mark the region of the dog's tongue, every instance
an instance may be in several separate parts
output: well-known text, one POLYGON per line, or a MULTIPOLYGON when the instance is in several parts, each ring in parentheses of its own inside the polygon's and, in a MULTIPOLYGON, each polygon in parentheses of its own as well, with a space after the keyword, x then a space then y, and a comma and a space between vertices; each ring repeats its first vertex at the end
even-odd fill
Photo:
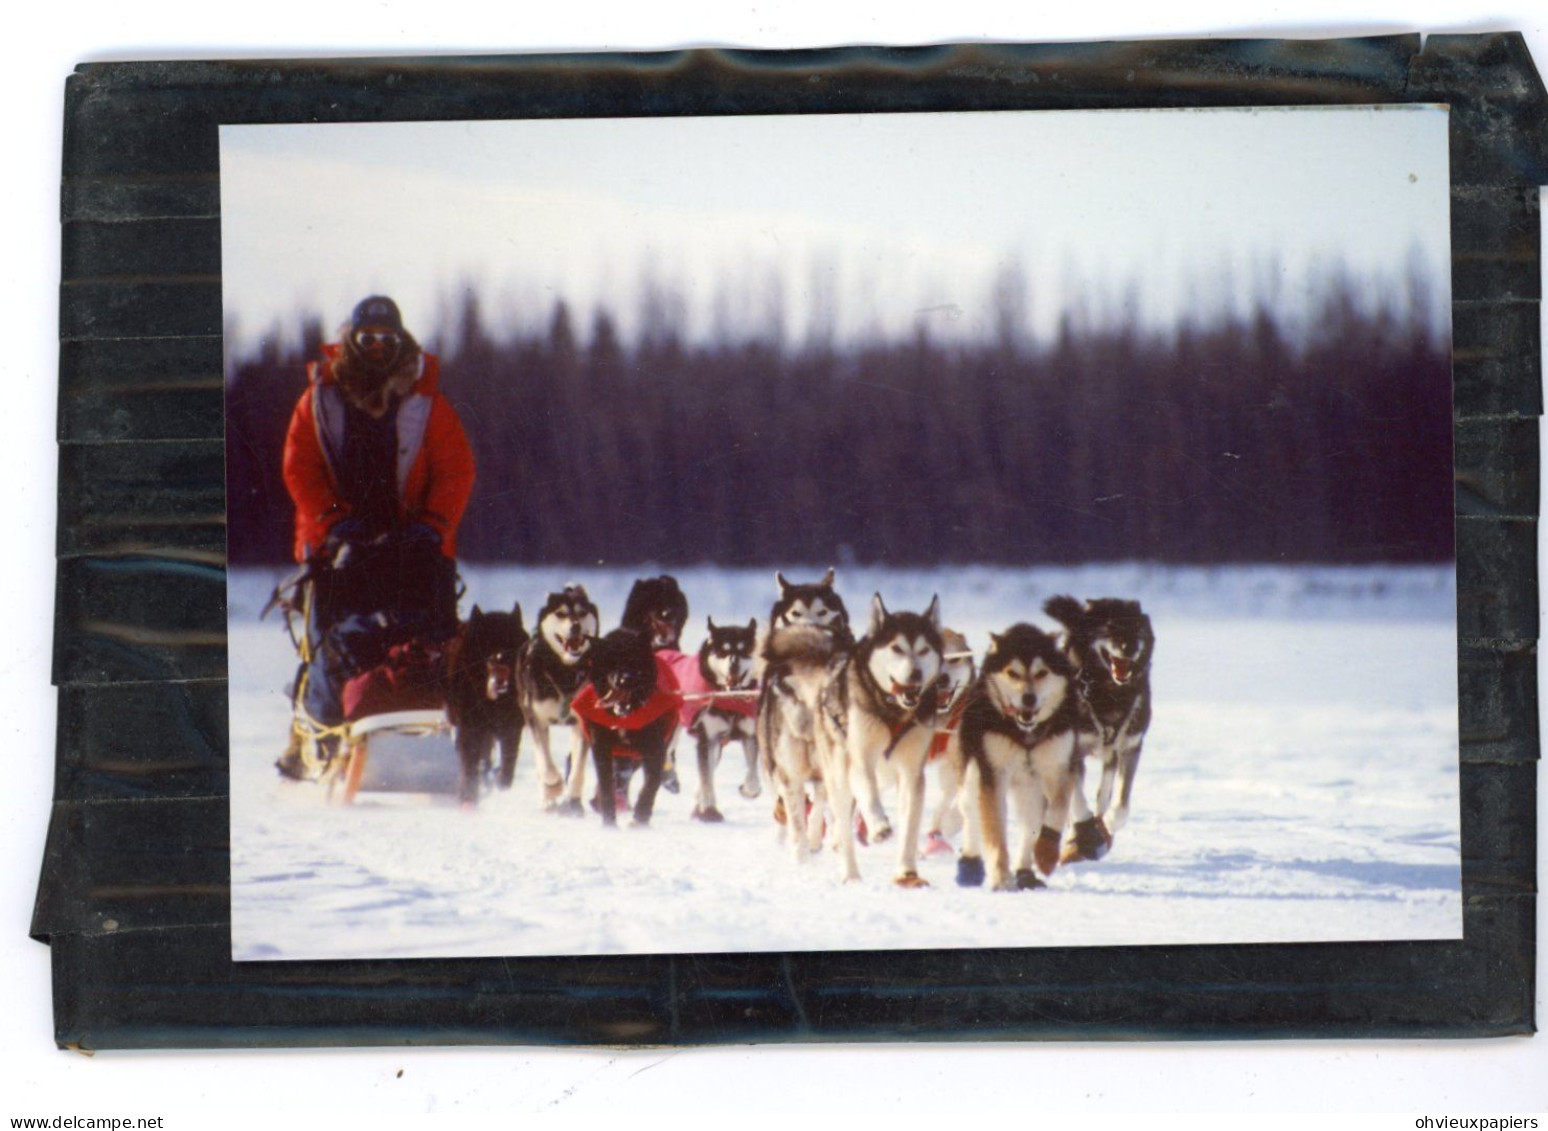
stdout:
POLYGON ((1126 681, 1129 677, 1131 669, 1131 665, 1129 661, 1122 659, 1114 658, 1110 663, 1110 667, 1111 673, 1116 681, 1121 683, 1126 681))

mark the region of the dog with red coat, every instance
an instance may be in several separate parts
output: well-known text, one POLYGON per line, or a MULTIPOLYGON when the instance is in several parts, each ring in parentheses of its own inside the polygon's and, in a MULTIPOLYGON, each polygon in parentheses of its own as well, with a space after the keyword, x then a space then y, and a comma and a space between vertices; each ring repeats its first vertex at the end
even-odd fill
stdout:
POLYGON ((632 826, 648 826, 662 779, 668 749, 675 738, 682 701, 670 666, 652 652, 649 637, 627 629, 616 629, 593 644, 584 661, 587 683, 573 698, 571 707, 591 748, 598 779, 597 805, 605 826, 617 825, 616 773, 620 763, 637 762, 642 770, 643 782, 633 808, 632 826))

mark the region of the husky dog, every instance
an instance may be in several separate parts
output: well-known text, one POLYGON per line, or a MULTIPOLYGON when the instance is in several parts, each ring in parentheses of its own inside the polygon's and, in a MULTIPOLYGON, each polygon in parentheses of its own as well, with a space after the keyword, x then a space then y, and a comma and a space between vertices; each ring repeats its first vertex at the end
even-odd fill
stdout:
POLYGON ((1056 640, 1033 626, 1018 623, 1002 634, 993 634, 982 672, 970 690, 962 721, 947 756, 955 758, 963 780, 961 800, 965 829, 957 883, 973 887, 983 883, 985 849, 991 886, 997 889, 1029 889, 1044 886, 1032 865, 1049 875, 1059 863, 1059 845, 1077 781, 1075 762, 1079 711, 1072 666, 1056 640), (1009 866, 1005 818, 1006 800, 1012 803, 1023 829, 1013 877, 1009 866))
POLYGON ((668 574, 653 578, 637 579, 631 588, 619 626, 645 634, 649 639, 653 650, 678 649, 681 633, 688 617, 688 602, 675 579, 668 574))
POLYGON ((966 702, 966 692, 976 677, 976 667, 965 636, 951 628, 942 628, 941 635, 945 651, 942 672, 936 684, 936 728, 929 755, 930 761, 936 765, 940 796, 935 806, 925 840, 924 854, 931 855, 953 851, 947 837, 959 831, 961 823, 958 795, 961 783, 956 763, 945 755, 952 736, 959 729, 966 702))
POLYGON ((460 763, 460 800, 469 805, 477 803, 481 781, 489 770, 493 748, 498 741, 501 753, 496 782, 501 790, 510 788, 516 766, 521 732, 525 721, 515 679, 518 657, 529 639, 518 603, 511 612, 484 613, 476 604, 461 635, 450 652, 446 689, 447 717, 456 729, 456 742, 460 763))
POLYGON ((582 663, 588 684, 574 697, 573 710, 585 725, 599 780, 598 805, 605 826, 616 825, 617 805, 614 789, 615 762, 620 759, 639 760, 644 780, 633 810, 633 826, 648 826, 662 778, 666 753, 676 731, 680 703, 667 666, 653 654, 647 635, 619 628, 596 642, 582 663))
POLYGON ((756 723, 756 740, 764 771, 776 796, 775 819, 785 825, 794 858, 799 860, 822 845, 822 779, 817 750, 819 701, 829 662, 847 653, 853 642, 845 606, 833 588, 834 572, 831 567, 817 584, 793 584, 776 572, 779 595, 770 612, 770 629, 760 654, 764 669, 756 723), (815 803, 808 808, 806 789, 811 786, 815 803))
MULTIPOLYGON (((760 794, 758 749, 755 724, 756 707, 753 699, 730 697, 710 699, 694 717, 688 729, 696 740, 699 790, 693 818, 713 823, 724 820, 716 805, 714 774, 726 745, 736 740, 742 744, 748 770, 740 791, 744 797, 755 798, 760 794)), ((736 691, 749 687, 757 630, 757 620, 750 620, 746 626, 719 626, 709 617, 708 634, 697 656, 698 672, 703 685, 715 691, 736 691)))
POLYGON ((775 574, 780 594, 771 611, 770 624, 771 632, 781 628, 809 626, 823 630, 833 637, 842 650, 853 647, 854 639, 850 628, 847 610, 833 587, 836 572, 830 567, 818 582, 810 584, 791 584, 779 572, 775 574))
POLYGON ((521 706, 537 750, 544 806, 566 815, 582 815, 580 798, 585 776, 584 737, 577 731, 573 745, 567 782, 556 765, 551 752, 550 731, 554 725, 572 725, 571 701, 584 682, 582 661, 599 631, 599 611, 582 586, 573 584, 548 595, 538 615, 537 630, 521 653, 516 675, 521 706))
POLYGON ((819 750, 841 855, 841 877, 847 881, 860 879, 854 851, 854 811, 857 798, 867 818, 872 841, 886 840, 892 830, 879 800, 878 774, 885 766, 898 780, 904 828, 895 883, 907 887, 928 886, 917 872, 917 854, 924 795, 924 770, 935 735, 937 684, 944 663, 938 599, 934 598, 924 613, 889 613, 878 593, 872 600, 867 635, 830 667, 822 689, 819 750))
MULTIPOLYGON (((674 577, 664 574, 657 577, 637 579, 631 586, 619 627, 642 633, 649 639, 653 650, 678 650, 682 631, 689 614, 688 602, 674 577)), ((663 787, 675 795, 680 787, 672 754, 669 749, 663 781, 663 787)), ((623 768, 618 780, 622 791, 626 794, 632 769, 630 765, 623 768)))
POLYGON ((1138 602, 1109 598, 1079 602, 1070 596, 1056 596, 1045 603, 1045 612, 1066 627, 1065 650, 1077 670, 1076 681, 1081 707, 1079 744, 1080 774, 1074 800, 1072 837, 1063 857, 1064 861, 1095 860, 1105 855, 1128 816, 1134 778, 1151 717, 1150 668, 1155 640, 1151 623, 1138 602), (1088 757, 1098 758, 1102 769, 1095 814, 1088 805, 1084 787, 1084 766, 1088 757), (1117 807, 1112 808, 1115 780, 1118 786, 1117 807))

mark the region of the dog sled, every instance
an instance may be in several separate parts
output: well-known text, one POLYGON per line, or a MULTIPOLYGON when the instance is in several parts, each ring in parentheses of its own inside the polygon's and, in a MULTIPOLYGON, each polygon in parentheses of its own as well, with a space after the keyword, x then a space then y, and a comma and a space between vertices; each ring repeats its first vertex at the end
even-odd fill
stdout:
POLYGON ((456 795, 459 780, 458 757, 445 699, 445 654, 457 634, 456 606, 462 592, 455 567, 434 542, 394 535, 363 544, 343 543, 329 557, 318 556, 276 587, 263 613, 279 607, 299 663, 291 688, 291 740, 278 766, 285 776, 322 785, 328 801, 349 806, 362 791, 456 795))

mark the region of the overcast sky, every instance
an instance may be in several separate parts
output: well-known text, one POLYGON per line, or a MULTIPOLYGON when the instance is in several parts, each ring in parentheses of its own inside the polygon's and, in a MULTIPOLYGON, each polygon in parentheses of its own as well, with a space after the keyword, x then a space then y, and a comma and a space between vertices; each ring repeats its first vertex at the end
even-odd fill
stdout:
POLYGON ((694 337, 761 332, 776 318, 791 342, 825 326, 839 337, 908 333, 921 322, 945 337, 993 332, 993 280, 1014 263, 1028 280, 1024 317, 1034 334, 1048 335, 1066 309, 1100 321, 1128 301, 1154 326, 1268 293, 1294 319, 1316 280, 1341 263, 1368 294, 1399 293, 1410 266, 1427 270, 1436 318, 1449 302, 1446 112, 1441 107, 1031 112, 220 127, 226 320, 239 350, 276 328, 291 337, 302 315, 320 316, 331 331, 363 294, 385 291, 399 299, 410 327, 428 340, 449 329, 448 296, 475 286, 498 335, 544 324, 557 297, 571 302, 583 331, 598 304, 610 306, 628 335, 636 328, 644 278, 681 295, 686 329, 694 337))

